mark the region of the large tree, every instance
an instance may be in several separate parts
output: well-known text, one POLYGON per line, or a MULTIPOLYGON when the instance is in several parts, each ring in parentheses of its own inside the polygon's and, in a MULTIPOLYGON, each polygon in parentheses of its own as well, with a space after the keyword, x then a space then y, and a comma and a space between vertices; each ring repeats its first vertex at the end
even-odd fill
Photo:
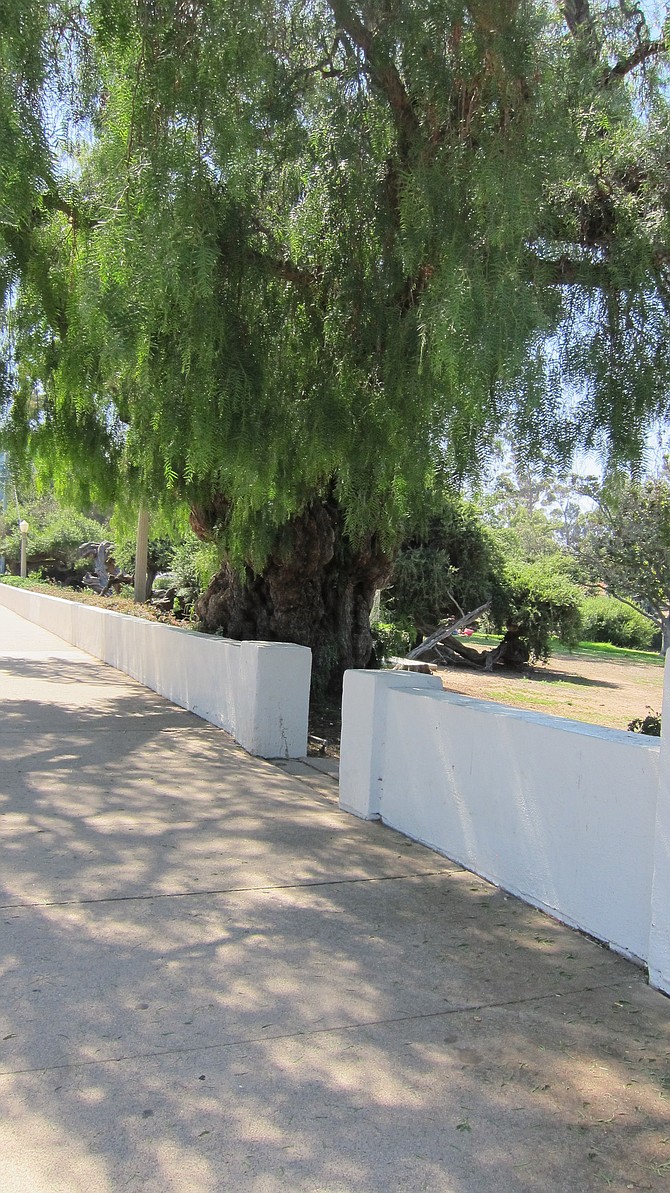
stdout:
POLYGON ((622 2, 514 0, 246 0, 94 0, 45 4, 0 2, 0 269, 5 290, 7 434, 15 452, 26 450, 72 495, 190 504, 195 531, 221 543, 223 567, 199 606, 205 624, 236 636, 283 637, 311 644, 326 671, 365 663, 370 646, 367 612, 414 494, 474 469, 503 422, 521 445, 564 452, 604 436, 613 455, 635 455, 648 420, 668 409, 669 192, 665 37, 647 26, 641 8, 622 2))

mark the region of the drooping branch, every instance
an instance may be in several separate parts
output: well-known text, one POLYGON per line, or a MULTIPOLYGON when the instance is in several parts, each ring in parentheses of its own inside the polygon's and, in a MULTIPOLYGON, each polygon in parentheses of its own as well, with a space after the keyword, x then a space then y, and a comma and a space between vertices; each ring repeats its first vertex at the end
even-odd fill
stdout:
POLYGON ((565 253, 555 257, 544 257, 537 252, 528 249, 523 257, 530 281, 541 272, 543 282, 548 285, 558 286, 565 285, 581 286, 588 289, 605 289, 610 281, 605 262, 596 262, 572 257, 565 253))
POLYGON ((378 37, 365 25, 346 0, 329 0, 329 6, 338 25, 364 56, 366 71, 373 85, 386 99, 398 133, 398 146, 401 159, 406 162, 411 158, 413 151, 421 137, 421 126, 410 97, 396 66, 380 46, 378 37))
POLYGON ((305 270, 287 258, 275 257, 253 248, 246 249, 246 255, 249 260, 260 267, 264 271, 305 291, 313 290, 320 281, 320 274, 316 271, 305 270))

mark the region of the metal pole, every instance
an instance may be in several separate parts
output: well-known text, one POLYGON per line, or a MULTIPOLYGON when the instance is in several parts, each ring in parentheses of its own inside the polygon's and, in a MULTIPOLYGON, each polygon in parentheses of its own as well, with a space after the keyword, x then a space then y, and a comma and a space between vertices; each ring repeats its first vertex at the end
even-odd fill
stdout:
POLYGON ((25 579, 27 576, 27 532, 21 532, 20 553, 20 576, 25 579))

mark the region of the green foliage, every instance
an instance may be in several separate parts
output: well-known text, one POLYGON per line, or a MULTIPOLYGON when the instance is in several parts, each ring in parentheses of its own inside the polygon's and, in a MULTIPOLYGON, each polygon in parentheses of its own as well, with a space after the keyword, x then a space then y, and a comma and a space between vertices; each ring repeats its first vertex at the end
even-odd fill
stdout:
POLYGON ((598 45, 585 57, 583 35, 569 33, 558 8, 537 0, 501 5, 425 0, 353 10, 344 0, 148 5, 115 0, 39 5, 7 0, 0 23, 0 268, 3 294, 5 436, 16 454, 28 451, 56 481, 59 494, 81 503, 146 500, 168 510, 181 500, 211 511, 213 498, 226 498, 226 517, 211 516, 211 530, 233 560, 261 565, 277 528, 334 483, 352 535, 377 534, 390 544, 412 503, 438 471, 453 475, 475 470, 504 418, 530 451, 552 444, 559 453, 604 435, 613 454, 638 454, 648 419, 666 410, 670 367, 666 245, 670 226, 666 163, 668 102, 658 51, 641 67, 612 71, 614 62, 626 62, 646 33, 633 6, 598 6, 598 45), (58 158, 46 127, 57 110, 68 158, 58 158), (576 411, 564 413, 561 387, 566 377, 578 396, 576 411))
POLYGON ((619 647, 650 651, 659 646, 659 634, 650 620, 629 606, 614 598, 605 596, 595 596, 584 599, 581 606, 583 640, 587 642, 607 642, 619 647))
POLYGON ((492 527, 503 552, 532 562, 538 555, 554 555, 558 550, 569 551, 574 549, 584 531, 583 493, 585 478, 565 473, 560 461, 543 451, 535 461, 523 458, 501 440, 495 447, 489 467, 495 465, 492 478, 478 495, 478 503, 487 524, 492 527))
MULTIPOLYGON (((105 536, 113 540, 112 554, 115 562, 122 572, 133 575, 135 570, 136 530, 129 524, 122 523, 113 518, 109 533, 105 536)), ((173 541, 167 536, 151 537, 148 542, 147 562, 149 576, 169 567, 174 547, 173 541)))
POLYGON ((373 638, 375 655, 378 665, 392 657, 405 657, 411 648, 413 639, 415 635, 411 625, 394 622, 384 618, 372 623, 371 627, 373 638))
POLYGON ((582 634, 581 611, 582 593, 567 575, 561 557, 547 557, 530 564, 512 560, 506 562, 503 580, 505 595, 504 603, 494 613, 493 621, 501 632, 509 623, 521 626, 530 650, 531 658, 547 660, 550 653, 550 638, 554 636, 567 647, 577 646, 582 634))
MULTIPOLYGON (((195 601, 207 586, 220 565, 220 554, 214 543, 200 541, 193 532, 178 523, 170 527, 164 526, 162 536, 149 539, 148 550, 149 571, 151 575, 161 574, 161 581, 154 580, 153 589, 156 593, 173 587, 177 589, 176 600, 179 612, 189 613, 195 601)), ((122 571, 134 572, 135 534, 131 532, 130 525, 117 520, 115 527, 114 558, 122 571)))
POLYGON ((633 481, 624 475, 614 477, 604 491, 594 494, 600 504, 590 519, 588 532, 579 547, 579 559, 592 580, 606 584, 611 595, 630 601, 641 608, 663 632, 663 649, 667 649, 670 626, 670 485, 664 477, 651 478, 644 482, 633 481))
POLYGON ((394 622, 403 619, 417 630, 427 631, 446 618, 453 618, 486 602, 496 591, 501 560, 491 535, 484 526, 475 506, 453 496, 438 500, 438 512, 429 513, 420 527, 402 543, 396 558, 386 599, 394 622))
MULTIPOLYGON (((39 564, 39 569, 49 576, 59 569, 78 569, 82 572, 88 568, 88 562, 77 558, 77 549, 82 543, 93 540, 99 541, 106 536, 104 523, 81 514, 78 510, 61 506, 53 497, 34 498, 22 504, 20 517, 29 523, 27 543, 29 565, 39 564)), ((18 570, 20 555, 20 535, 17 516, 9 520, 5 515, 4 524, 4 534, 0 541, 0 553, 5 555, 8 565, 14 570, 18 570)))
MULTIPOLYGON (((41 571, 30 571, 26 578, 7 574, 0 575, 0 583, 13 587, 25 589, 32 589, 36 584, 47 587, 52 587, 44 579, 41 571)), ((57 586, 53 585, 54 592, 57 592, 57 586)))
POLYGON ((215 544, 201 542, 193 532, 187 532, 173 547, 168 570, 174 578, 178 589, 185 589, 198 596, 205 589, 218 570, 220 562, 220 556, 215 544))
POLYGON ((452 619, 490 600, 492 605, 488 620, 495 629, 502 631, 512 624, 521 626, 531 657, 546 659, 550 652, 550 639, 554 636, 568 646, 575 646, 580 640, 582 593, 572 580, 572 560, 557 551, 530 563, 511 555, 504 554, 496 537, 483 523, 475 506, 453 497, 442 501, 439 513, 427 516, 422 529, 400 547, 392 576, 387 601, 393 623, 399 620, 416 630, 425 632, 435 627, 441 620, 452 619))

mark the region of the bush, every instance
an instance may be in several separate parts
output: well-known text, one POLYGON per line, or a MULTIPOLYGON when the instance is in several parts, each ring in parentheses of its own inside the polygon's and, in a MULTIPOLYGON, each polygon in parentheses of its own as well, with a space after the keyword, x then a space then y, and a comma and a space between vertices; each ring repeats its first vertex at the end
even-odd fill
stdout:
POLYGON ((527 642, 531 659, 547 660, 550 652, 549 639, 554 636, 567 647, 577 647, 582 635, 581 605, 582 593, 570 578, 562 557, 546 556, 531 564, 515 560, 506 562, 503 577, 504 599, 494 607, 493 613, 498 629, 502 631, 507 625, 516 624, 522 627, 522 637, 527 642))
POLYGON ((648 709, 647 715, 643 718, 637 718, 630 722, 628 726, 629 731, 656 737, 661 737, 662 721, 661 713, 648 709))
POLYGON ((190 529, 173 547, 169 570, 174 576, 178 588, 188 590, 193 594, 193 600, 205 590, 220 567, 220 554, 215 544, 201 541, 190 529))
POLYGON ((460 610, 468 611, 483 603, 491 596, 501 564, 492 536, 483 524, 475 507, 455 496, 444 500, 438 512, 434 513, 403 542, 394 565, 387 596, 390 622, 405 629, 429 631, 445 619, 459 616, 460 610))
MULTIPOLYGON (((64 582, 72 583, 89 568, 89 562, 78 558, 77 549, 83 542, 94 540, 99 541, 106 537, 107 531, 100 521, 88 517, 75 510, 61 506, 52 498, 42 498, 26 504, 22 507, 22 516, 28 522, 30 527, 27 540, 29 566, 39 569, 46 577, 64 582)), ((20 536, 17 517, 9 521, 5 515, 5 532, 0 541, 0 554, 4 554, 8 567, 14 572, 18 572, 20 561, 20 536)))
POLYGON ((0 582, 10 587, 26 589, 32 589, 36 584, 53 587, 55 593, 57 590, 57 586, 51 585, 49 581, 45 581, 42 572, 29 572, 26 578, 7 574, 0 575, 0 582))
POLYGON ((583 640, 593 642, 605 642, 624 648, 646 650, 659 649, 659 632, 649 620, 626 604, 612 597, 603 595, 586 598, 582 604, 583 640))
MULTIPOLYGON (((157 595, 170 588, 176 588, 175 611, 188 616, 196 601, 220 566, 218 549, 212 543, 203 543, 189 528, 180 533, 173 530, 161 537, 151 538, 148 545, 148 568, 152 583, 152 593, 157 595)), ((134 572, 135 534, 122 527, 117 530, 114 543, 114 558, 123 571, 134 572)))
POLYGON ((400 624, 385 620, 379 620, 371 624, 375 655, 377 662, 381 663, 394 656, 405 657, 411 648, 414 635, 410 626, 406 624, 400 624))

